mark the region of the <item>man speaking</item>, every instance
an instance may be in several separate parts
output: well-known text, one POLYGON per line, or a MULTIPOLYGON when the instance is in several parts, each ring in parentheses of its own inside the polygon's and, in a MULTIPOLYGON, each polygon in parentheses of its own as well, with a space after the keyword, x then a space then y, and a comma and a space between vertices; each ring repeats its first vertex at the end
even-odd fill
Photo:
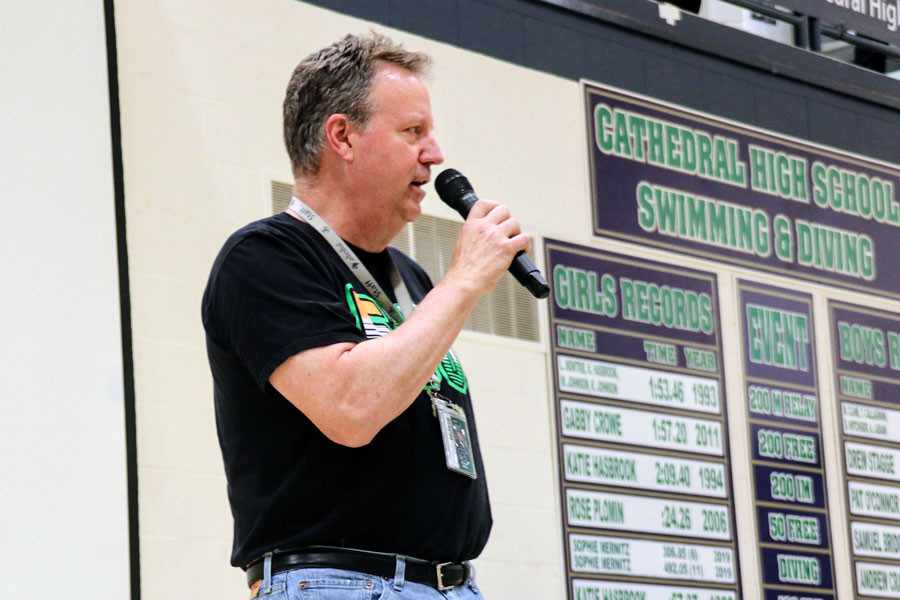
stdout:
POLYGON ((485 546, 492 523, 485 478, 467 382, 451 346, 478 299, 491 290, 528 239, 504 206, 481 200, 473 206, 459 236, 449 271, 435 287, 415 261, 386 246, 419 213, 425 185, 443 158, 435 137, 428 92, 420 79, 430 60, 375 33, 364 37, 350 35, 302 60, 291 77, 284 102, 284 136, 296 181, 289 211, 247 225, 228 239, 214 263, 203 299, 202 312, 213 379, 217 424, 234 524, 232 564, 246 569, 252 597, 359 599, 480 598, 468 560, 476 558, 485 546))

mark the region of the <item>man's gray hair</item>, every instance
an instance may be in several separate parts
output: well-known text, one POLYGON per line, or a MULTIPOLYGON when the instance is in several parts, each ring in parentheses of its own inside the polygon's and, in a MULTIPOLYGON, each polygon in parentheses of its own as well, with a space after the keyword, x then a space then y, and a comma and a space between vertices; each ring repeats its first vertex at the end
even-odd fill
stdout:
POLYGON ((319 168, 324 140, 324 129, 327 119, 334 114, 344 114, 353 123, 364 129, 374 108, 369 95, 379 62, 393 64, 422 76, 432 61, 426 53, 407 51, 384 35, 372 32, 367 36, 348 35, 327 47, 308 56, 297 65, 289 81, 283 106, 284 139, 295 176, 316 174, 319 168))

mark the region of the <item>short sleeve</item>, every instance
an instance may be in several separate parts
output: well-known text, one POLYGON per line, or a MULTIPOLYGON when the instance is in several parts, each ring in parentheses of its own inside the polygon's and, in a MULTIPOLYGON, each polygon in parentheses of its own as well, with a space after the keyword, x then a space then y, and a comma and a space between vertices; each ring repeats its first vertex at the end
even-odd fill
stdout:
POLYGON ((208 335, 232 350, 240 361, 245 364, 259 386, 264 388, 272 372, 287 359, 302 350, 343 342, 357 342, 365 340, 347 303, 345 289, 347 283, 333 264, 322 260, 313 247, 307 247, 276 235, 251 235, 241 240, 219 257, 218 272, 210 281, 204 303, 204 320, 208 335))

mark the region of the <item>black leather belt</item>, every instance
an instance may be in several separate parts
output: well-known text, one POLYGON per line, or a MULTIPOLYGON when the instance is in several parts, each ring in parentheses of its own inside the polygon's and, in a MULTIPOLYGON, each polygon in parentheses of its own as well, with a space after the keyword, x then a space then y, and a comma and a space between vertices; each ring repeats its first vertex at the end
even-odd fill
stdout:
MULTIPOLYGON (((393 578, 395 574, 397 555, 331 547, 319 547, 301 551, 280 553, 272 555, 272 574, 300 568, 332 568, 356 571, 376 576, 393 578)), ((433 562, 405 556, 405 580, 430 585, 442 591, 465 583, 470 577, 468 564, 449 562, 433 562)), ((248 586, 263 578, 264 558, 261 557, 250 563, 246 570, 248 586)))

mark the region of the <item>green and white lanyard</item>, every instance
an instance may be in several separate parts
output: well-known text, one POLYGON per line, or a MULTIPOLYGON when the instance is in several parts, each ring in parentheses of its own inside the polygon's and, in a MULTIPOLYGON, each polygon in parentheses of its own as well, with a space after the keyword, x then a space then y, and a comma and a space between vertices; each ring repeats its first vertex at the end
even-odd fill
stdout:
MULTIPOLYGON (((404 315, 412 314, 413 306, 408 289, 392 259, 390 261, 390 277, 398 303, 393 303, 371 273, 348 245, 316 212, 297 197, 292 197, 289 207, 318 232, 330 245, 355 277, 360 282, 379 305, 398 325, 404 323, 404 315)), ((460 407, 439 395, 440 381, 436 373, 433 373, 425 389, 432 401, 433 409, 441 427, 447 465, 449 469, 475 479, 476 475, 470 438, 464 411, 460 407)))

